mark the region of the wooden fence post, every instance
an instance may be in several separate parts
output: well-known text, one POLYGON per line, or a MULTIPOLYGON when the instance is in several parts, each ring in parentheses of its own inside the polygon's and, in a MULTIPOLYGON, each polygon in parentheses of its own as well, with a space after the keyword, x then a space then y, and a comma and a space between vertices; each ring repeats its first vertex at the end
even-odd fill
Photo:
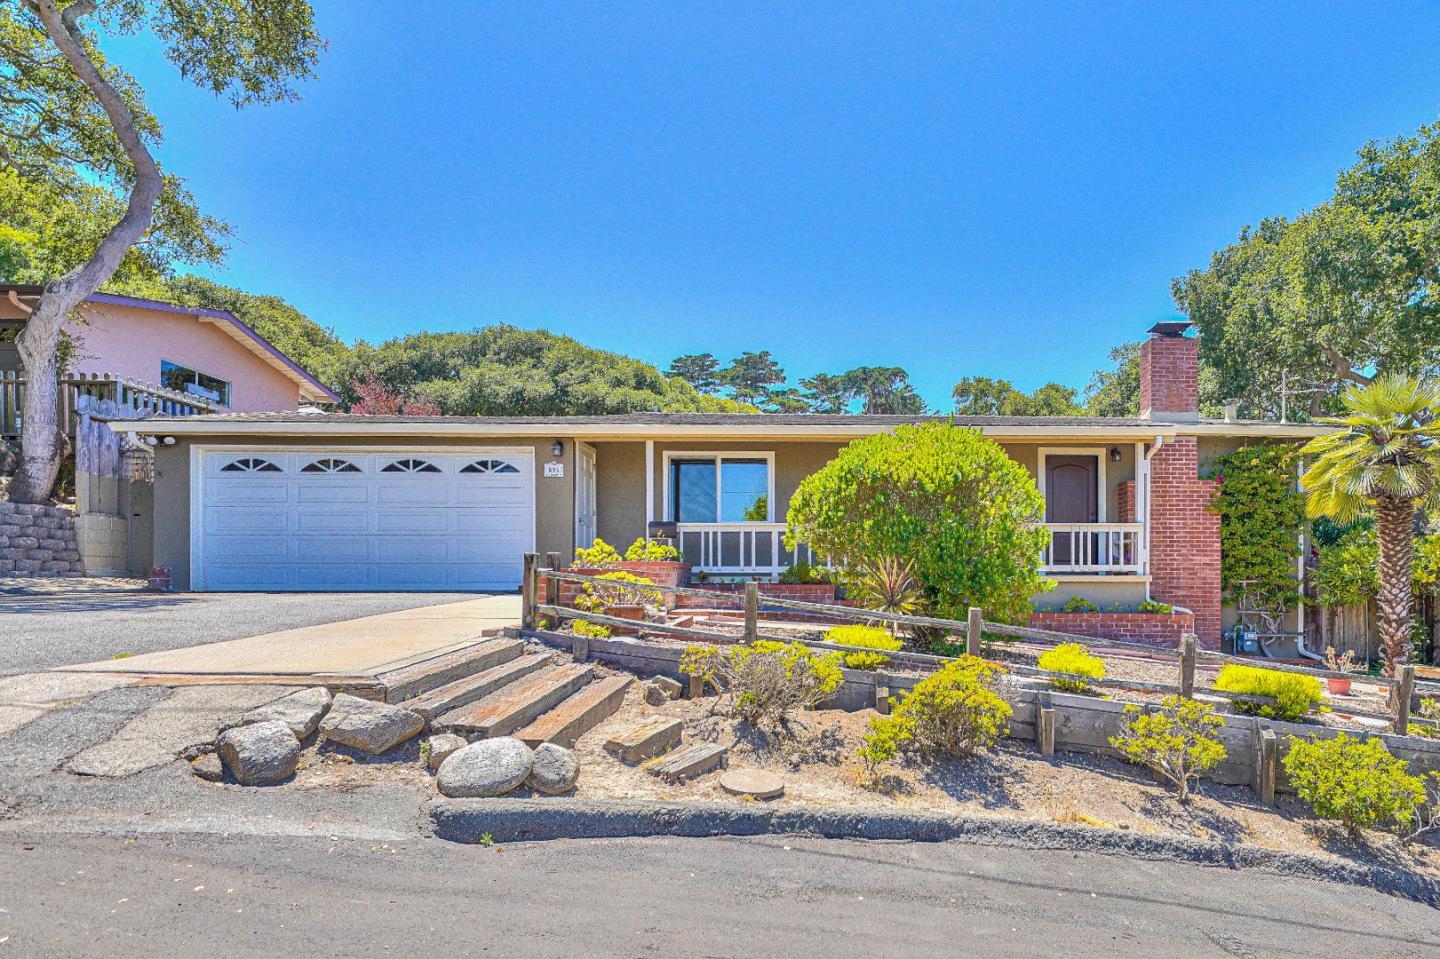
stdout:
POLYGON ((1042 691, 1037 694, 1035 723, 1036 739, 1040 751, 1043 756, 1053 756, 1055 751, 1055 714, 1048 691, 1042 691))
POLYGON ((742 640, 745 644, 752 644, 757 641, 758 629, 758 614, 759 596, 758 585, 757 581, 749 580, 744 585, 744 622, 742 640))
POLYGON ((968 610, 966 637, 966 651, 968 655, 977 656, 981 655, 981 639, 983 632, 983 612, 981 608, 971 606, 968 610))
POLYGON ((876 685, 875 690, 875 702, 874 707, 877 712, 882 715, 889 715, 891 711, 891 707, 890 696, 891 692, 888 687, 876 685))
POLYGON ((1397 685, 1391 687, 1392 705, 1395 718, 1395 732, 1400 735, 1408 735, 1408 726, 1415 682, 1415 668, 1413 664, 1405 664, 1400 666, 1397 672, 1397 685))
POLYGON ((1193 698, 1196 661, 1196 653, 1197 637, 1193 634, 1187 633, 1182 635, 1180 642, 1180 696, 1187 699, 1193 698))
POLYGON ((526 553, 523 558, 522 589, 522 629, 531 630, 535 628, 537 616, 535 607, 538 603, 537 592, 537 578, 538 556, 534 553, 526 553))
MULTIPOLYGON (((544 579, 545 587, 546 603, 555 606, 562 606, 560 594, 560 582, 555 576, 547 574, 544 579)), ((545 556, 545 567, 552 571, 558 570, 560 566, 560 554, 556 552, 547 552, 545 556)), ((552 628, 559 629, 562 624, 558 622, 551 624, 552 628)))
POLYGON ((1266 726, 1262 727, 1257 725, 1255 788, 1262 805, 1275 806, 1276 785, 1278 774, 1278 743, 1274 730, 1266 726))

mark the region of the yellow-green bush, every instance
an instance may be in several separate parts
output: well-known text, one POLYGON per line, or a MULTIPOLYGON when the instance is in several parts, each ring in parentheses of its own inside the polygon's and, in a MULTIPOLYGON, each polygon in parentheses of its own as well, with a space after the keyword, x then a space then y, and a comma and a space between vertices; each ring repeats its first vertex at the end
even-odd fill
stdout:
POLYGON ((602 539, 597 537, 589 548, 582 547, 576 548, 573 565, 578 568, 587 569, 602 569, 611 568, 621 563, 621 557, 615 548, 602 539))
POLYGON ((1315 677, 1236 664, 1226 664, 1221 669, 1214 685, 1217 690, 1275 698, 1274 704, 1262 704, 1236 700, 1232 704, 1236 711, 1284 721, 1301 721, 1313 708, 1323 708, 1324 698, 1320 681, 1315 677))
POLYGON ((690 646, 681 657, 680 671, 688 676, 698 677, 707 685, 721 692, 727 698, 727 712, 755 726, 785 727, 793 710, 814 707, 842 684, 841 658, 839 653, 819 653, 797 642, 787 644, 767 641, 722 649, 708 646, 690 646))
POLYGON ((610 639, 611 633, 607 626, 577 619, 570 622, 570 629, 573 634, 578 636, 601 639, 610 639))
POLYGON ((870 731, 857 754, 869 770, 895 758, 902 752, 967 756, 992 746, 1007 730, 1012 707, 993 689, 1004 668, 980 658, 966 655, 959 658, 920 682, 894 709, 891 715, 874 717, 869 722, 870 731))
MULTIPOLYGON (((1040 669, 1096 679, 1103 679, 1106 672, 1104 662, 1101 658, 1091 654, 1085 646, 1079 643, 1065 643, 1045 651, 1038 659, 1037 664, 1040 669)), ((1082 679, 1069 679, 1053 678, 1050 683, 1055 689, 1080 693, 1087 693, 1091 691, 1090 685, 1082 679)))
MULTIPOLYGON (((870 650, 898 651, 903 647, 903 641, 881 628, 862 625, 835 626, 824 633, 824 640, 834 644, 870 650)), ((856 652, 842 654, 846 666, 855 669, 874 669, 887 665, 889 657, 880 652, 856 652)))
POLYGON ((1301 800, 1307 803, 1319 818, 1339 820, 1347 829, 1389 827, 1403 832, 1412 822, 1426 797, 1424 779, 1408 773, 1406 762, 1393 756, 1379 739, 1359 740, 1342 733, 1333 738, 1310 741, 1290 736, 1290 747, 1283 761, 1291 785, 1301 800))
POLYGON ((598 574, 596 578, 605 582, 586 582, 583 586, 583 593, 574 600, 576 608, 593 612, 602 612, 606 607, 618 605, 633 605, 658 606, 664 601, 660 590, 644 588, 655 585, 652 580, 621 570, 598 574))
POLYGON ((1147 714, 1138 705, 1125 706, 1126 723, 1119 735, 1110 738, 1110 744, 1132 762, 1148 767, 1175 785, 1180 802, 1188 801, 1191 785, 1205 771, 1215 766, 1225 758, 1226 750, 1214 733, 1224 724, 1207 704, 1177 696, 1169 696, 1163 700, 1159 711, 1147 714))

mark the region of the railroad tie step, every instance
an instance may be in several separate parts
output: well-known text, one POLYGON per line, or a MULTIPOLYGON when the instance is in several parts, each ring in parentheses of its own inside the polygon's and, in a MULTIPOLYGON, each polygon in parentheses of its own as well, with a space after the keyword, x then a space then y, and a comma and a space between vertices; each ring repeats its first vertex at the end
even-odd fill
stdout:
POLYGON ((633 681, 632 676, 610 676, 589 684, 513 735, 533 748, 547 742, 567 747, 572 746, 578 738, 617 711, 623 703, 627 689, 633 681))
POLYGON ((525 726, 560 703, 591 681, 595 673, 594 667, 587 664, 567 664, 536 672, 508 685, 473 703, 440 715, 432 723, 432 728, 444 732, 454 732, 473 738, 485 738, 508 735, 525 726))
POLYGON ((626 762, 635 762, 664 753, 679 743, 683 733, 683 724, 682 720, 659 716, 653 716, 630 725, 614 734, 604 745, 604 749, 626 762))
POLYGON ((477 701, 545 667, 550 661, 549 654, 537 653, 525 655, 428 691, 401 704, 406 709, 418 715, 428 723, 443 714, 477 701))
POLYGON ((397 703, 436 688, 520 657, 524 652, 524 643, 516 639, 494 638, 436 657, 383 673, 378 678, 387 689, 386 702, 397 703))
POLYGON ((652 759, 645 763, 645 768, 652 774, 671 782, 695 778, 725 764, 727 748, 713 743, 693 743, 652 759))

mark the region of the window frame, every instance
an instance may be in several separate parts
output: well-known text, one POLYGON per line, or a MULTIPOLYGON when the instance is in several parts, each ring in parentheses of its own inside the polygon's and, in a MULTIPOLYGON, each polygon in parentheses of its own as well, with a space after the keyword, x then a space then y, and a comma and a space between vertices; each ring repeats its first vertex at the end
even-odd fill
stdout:
POLYGON ((170 368, 188 371, 194 378, 190 381, 196 386, 202 388, 198 378, 202 375, 210 379, 224 384, 224 390, 219 399, 211 400, 208 396, 183 389, 177 391, 211 402, 228 409, 233 407, 234 381, 198 369, 188 364, 172 361, 162 357, 160 361, 160 370, 159 385, 174 389, 166 384, 167 364, 170 368))
POLYGON ((697 451, 667 450, 662 455, 662 514, 668 521, 675 522, 678 505, 674 494, 673 463, 678 460, 713 460, 715 465, 716 491, 716 520, 711 523, 685 523, 686 526, 715 526, 756 525, 775 522, 776 505, 775 496, 775 451, 701 450, 697 451), (764 521, 744 520, 725 521, 719 518, 723 508, 723 463, 727 460, 762 460, 766 462, 767 482, 767 517, 764 521))

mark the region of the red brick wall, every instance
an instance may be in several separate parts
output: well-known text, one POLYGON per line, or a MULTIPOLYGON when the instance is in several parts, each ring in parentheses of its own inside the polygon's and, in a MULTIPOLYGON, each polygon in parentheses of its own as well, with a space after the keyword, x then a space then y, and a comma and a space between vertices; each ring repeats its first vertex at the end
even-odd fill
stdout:
POLYGON ((1195 617, 1188 614, 1035 612, 1031 614, 1029 621, 1031 627, 1052 630, 1101 639, 1111 639, 1152 644, 1158 647, 1174 649, 1178 647, 1181 635, 1195 630, 1195 617))
MULTIPOLYGON (((613 569, 570 568, 566 571, 584 575, 596 576, 613 571, 624 571, 649 580, 658 585, 684 587, 689 586, 691 565, 673 562, 654 562, 624 561, 613 569)), ((573 606, 575 598, 583 592, 584 584, 578 582, 561 580, 559 585, 560 605, 573 606)), ((546 579, 542 576, 540 581, 538 603, 550 603, 546 593, 546 579)), ((673 608, 678 597, 672 593, 662 593, 667 608, 673 608)))
MULTIPOLYGON (((817 583, 769 583, 761 582, 758 586, 761 597, 771 597, 806 602, 832 604, 836 602, 836 588, 833 584, 817 583)), ((708 601, 703 597, 685 595, 676 597, 678 608, 712 608, 716 606, 733 607, 745 589, 742 583, 716 583, 712 584, 697 584, 696 588, 723 594, 714 601, 708 601)))
POLYGON ((1116 522, 1127 523, 1137 522, 1137 504, 1134 480, 1129 480, 1117 485, 1118 514, 1116 522))
POLYGON ((1198 478, 1198 453, 1196 437, 1177 437, 1164 444, 1151 458, 1150 550, 1151 596, 1157 600, 1189 609, 1195 613, 1195 631, 1202 645, 1211 649, 1219 646, 1221 624, 1220 517, 1208 509, 1216 490, 1216 482, 1198 478))
POLYGON ((1143 415, 1152 410, 1175 413, 1198 413, 1198 339, 1183 337, 1162 337, 1156 336, 1142 342, 1140 368, 1140 408, 1143 415))

